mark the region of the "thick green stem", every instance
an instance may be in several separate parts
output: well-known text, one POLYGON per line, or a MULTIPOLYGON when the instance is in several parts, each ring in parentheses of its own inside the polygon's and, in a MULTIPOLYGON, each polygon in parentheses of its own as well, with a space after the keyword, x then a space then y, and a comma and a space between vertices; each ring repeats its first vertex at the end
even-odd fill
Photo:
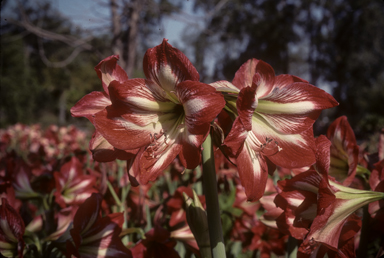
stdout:
POLYGON ((203 166, 203 187, 206 200, 206 206, 210 239, 210 242, 213 258, 225 258, 226 256, 221 221, 220 212, 218 198, 217 183, 213 150, 212 141, 209 134, 202 146, 203 148, 202 154, 203 166))

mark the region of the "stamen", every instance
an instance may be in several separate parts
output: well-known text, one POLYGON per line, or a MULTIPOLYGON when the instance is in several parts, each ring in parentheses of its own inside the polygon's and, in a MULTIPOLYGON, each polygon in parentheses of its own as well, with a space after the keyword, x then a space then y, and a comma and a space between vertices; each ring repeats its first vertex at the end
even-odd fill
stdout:
POLYGON ((279 145, 277 141, 276 141, 271 138, 266 137, 266 142, 260 145, 259 150, 260 153, 261 151, 264 155, 269 156, 270 156, 274 155, 282 150, 282 149, 279 145))
POLYGON ((159 158, 164 151, 168 148, 167 137, 162 128, 159 133, 154 133, 153 136, 151 132, 149 135, 150 139, 150 143, 147 147, 145 151, 144 156, 145 156, 149 159, 159 158), (161 137, 165 136, 163 141, 162 142, 161 137))

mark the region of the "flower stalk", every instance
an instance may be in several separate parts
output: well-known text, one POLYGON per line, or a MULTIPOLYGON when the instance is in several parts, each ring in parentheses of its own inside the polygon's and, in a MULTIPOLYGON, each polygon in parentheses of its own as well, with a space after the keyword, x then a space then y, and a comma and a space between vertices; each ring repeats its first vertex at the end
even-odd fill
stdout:
POLYGON ((222 229, 218 197, 216 174, 215 167, 212 140, 209 133, 207 137, 202 145, 203 149, 202 151, 203 171, 203 187, 206 200, 206 206, 208 222, 209 233, 212 253, 213 258, 226 258, 225 248, 222 229))

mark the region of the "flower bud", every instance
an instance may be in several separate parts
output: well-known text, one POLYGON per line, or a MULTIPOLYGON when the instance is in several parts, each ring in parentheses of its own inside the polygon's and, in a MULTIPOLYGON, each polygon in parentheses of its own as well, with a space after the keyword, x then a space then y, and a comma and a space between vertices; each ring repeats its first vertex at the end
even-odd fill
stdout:
POLYGON ((186 212, 186 216, 188 224, 195 238, 200 249, 200 251, 203 257, 211 257, 210 250, 210 242, 208 224, 207 215, 195 191, 193 191, 193 200, 187 196, 184 192, 183 194, 185 201, 186 209, 185 207, 186 212))

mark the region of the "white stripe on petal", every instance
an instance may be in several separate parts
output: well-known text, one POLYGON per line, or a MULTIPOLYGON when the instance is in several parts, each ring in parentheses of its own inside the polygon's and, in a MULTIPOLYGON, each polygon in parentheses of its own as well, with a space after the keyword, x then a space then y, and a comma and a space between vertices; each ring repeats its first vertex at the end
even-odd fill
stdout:
POLYGON ((126 101, 130 104, 136 108, 141 109, 147 111, 153 111, 168 112, 175 108, 175 104, 172 102, 165 102, 153 101, 146 98, 134 96, 126 97, 126 101))
POLYGON ((260 99, 257 107, 255 112, 259 112, 271 114, 305 114, 310 112, 316 109, 316 107, 314 103, 310 101, 305 101, 289 103, 280 103, 269 101, 261 100, 260 99))
POLYGON ((189 100, 183 104, 186 116, 189 116, 198 113, 205 108, 210 105, 212 104, 210 103, 209 103, 204 99, 199 98, 195 98, 189 100))

